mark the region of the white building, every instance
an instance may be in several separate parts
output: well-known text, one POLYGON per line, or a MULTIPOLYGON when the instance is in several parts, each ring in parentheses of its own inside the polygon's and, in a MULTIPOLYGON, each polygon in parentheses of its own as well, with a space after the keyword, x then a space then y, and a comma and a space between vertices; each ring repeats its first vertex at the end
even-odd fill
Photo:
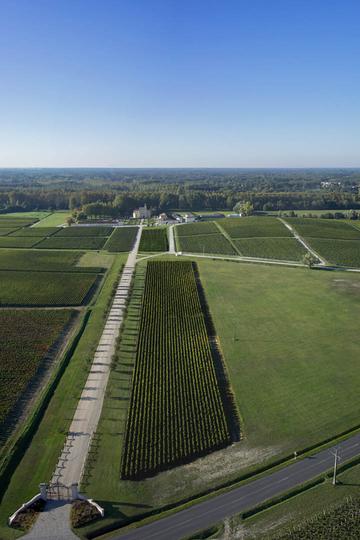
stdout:
POLYGON ((133 210, 133 218, 136 219, 147 219, 151 217, 151 210, 147 208, 147 207, 146 203, 144 206, 133 210))
POLYGON ((169 219, 166 213, 161 213, 158 217, 158 221, 161 223, 166 223, 169 219))

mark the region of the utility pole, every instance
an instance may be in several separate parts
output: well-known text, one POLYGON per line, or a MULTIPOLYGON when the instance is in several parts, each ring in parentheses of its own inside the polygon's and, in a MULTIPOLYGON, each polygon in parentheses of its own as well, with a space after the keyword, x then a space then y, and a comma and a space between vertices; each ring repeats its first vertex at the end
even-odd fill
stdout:
POLYGON ((335 452, 331 452, 331 453, 334 457, 334 461, 333 476, 332 484, 335 486, 336 484, 337 466, 338 461, 340 461, 340 457, 338 455, 338 450, 336 447, 335 452))

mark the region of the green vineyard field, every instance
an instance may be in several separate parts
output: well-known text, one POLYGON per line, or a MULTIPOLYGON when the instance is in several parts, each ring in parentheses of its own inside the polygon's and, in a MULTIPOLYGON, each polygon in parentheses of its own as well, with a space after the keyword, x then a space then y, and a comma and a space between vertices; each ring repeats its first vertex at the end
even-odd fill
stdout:
POLYGON ((104 248, 110 252, 119 252, 130 251, 135 241, 138 229, 138 227, 117 227, 114 231, 108 240, 104 248))
POLYGON ((0 236, 0 248, 31 248, 41 240, 41 238, 33 237, 24 237, 4 236, 0 236))
POLYGON ((67 269, 84 271, 83 268, 74 266, 83 254, 81 251, 77 252, 65 251, 54 251, 18 250, 10 249, 8 250, 2 249, 0 255, 0 269, 13 270, 60 270, 67 269))
POLYGON ((218 233, 219 231, 215 223, 211 222, 199 222, 197 223, 192 223, 180 225, 176 226, 176 232, 178 236, 183 236, 202 235, 207 234, 218 233))
POLYGON ((57 228, 57 232, 56 236, 59 237, 107 237, 112 233, 113 229, 112 227, 102 226, 70 226, 72 227, 57 228))
POLYGON ((0 305, 11 306, 56 306, 79 305, 83 304, 90 292, 94 288, 97 278, 97 274, 76 272, 72 273, 52 272, 34 272, 12 271, 0 270, 0 305))
POLYGON ((360 240, 344 240, 336 239, 314 238, 306 238, 306 240, 317 253, 322 256, 331 264, 342 266, 356 267, 360 267, 360 240))
POLYGON ((186 236, 177 237, 177 247, 178 251, 188 252, 190 253, 232 255, 239 255, 225 236, 220 233, 216 234, 186 236))
POLYGON ((107 239, 108 238, 102 237, 89 237, 85 236, 81 237, 58 237, 58 235, 54 235, 41 241, 40 243, 36 244, 36 248, 43 249, 65 249, 94 250, 98 250, 102 249, 107 239))
POLYGON ((360 230, 359 230, 347 223, 339 220, 333 220, 309 218, 286 218, 289 224, 296 229, 299 234, 304 237, 326 238, 333 239, 360 239, 360 230))
POLYGON ((274 238, 269 237, 265 238, 251 238, 237 239, 233 240, 236 246, 244 257, 249 257, 264 258, 291 261, 300 261, 306 253, 306 249, 294 238, 274 238))
POLYGON ((219 223, 222 228, 226 231, 231 238, 271 237, 287 237, 292 236, 291 232, 277 219, 273 217, 243 217, 241 218, 228 218, 222 219, 219 223))
POLYGON ((144 228, 142 232, 141 240, 140 242, 139 251, 152 252, 164 252, 168 250, 167 229, 165 228, 148 229, 144 228))
POLYGON ((230 444, 231 439, 208 337, 204 315, 202 309, 192 262, 164 262, 154 261, 148 263, 147 267, 135 365, 121 464, 121 476, 125 479, 140 479, 230 444))
POLYGON ((28 236, 39 237, 46 237, 56 233, 59 229, 55 227, 44 227, 40 228, 32 227, 26 227, 17 230, 11 234, 11 236, 28 237, 28 236))

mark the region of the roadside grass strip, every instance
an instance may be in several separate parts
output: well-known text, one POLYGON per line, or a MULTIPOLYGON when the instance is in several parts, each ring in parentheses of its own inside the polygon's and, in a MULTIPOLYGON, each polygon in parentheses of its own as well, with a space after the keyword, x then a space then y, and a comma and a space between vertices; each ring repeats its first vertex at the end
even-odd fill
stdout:
POLYGON ((233 241, 243 256, 248 257, 273 259, 289 261, 301 261, 306 252, 306 250, 303 245, 294 238, 270 238, 272 237, 260 238, 254 238, 234 239, 233 241))
POLYGON ((206 234, 217 233, 218 229, 214 222, 200 222, 198 223, 193 223, 178 225, 176 227, 176 232, 178 236, 183 236, 202 235, 206 234))
POLYGON ((4 236, 0 236, 0 248, 31 248, 41 240, 41 238, 33 237, 22 237, 4 236))
POLYGON ((154 252, 158 251, 160 252, 164 252, 168 250, 167 229, 165 228, 160 228, 148 229, 144 228, 142 232, 141 240, 140 242, 139 251, 150 252, 154 252))
POLYGON ((97 274, 76 272, 72 273, 52 272, 32 272, 12 271, 0 270, 0 305, 5 306, 66 306, 79 305, 83 304, 86 299, 94 288, 97 280, 97 274))
POLYGON ((238 254, 225 236, 218 232, 216 234, 183 236, 177 238, 177 242, 178 250, 184 252, 206 254, 233 255, 238 255, 238 254))
MULTIPOLYGON (((0 448, 6 441, 6 436, 16 421, 14 408, 20 398, 22 410, 26 393, 29 389, 29 384, 34 382, 34 378, 41 369, 45 357, 49 350, 70 320, 74 312, 70 310, 47 311, 43 310, 0 310, 0 339, 1 345, 0 370, 0 448)), ((31 399, 32 395, 28 391, 27 398, 31 399)))
POLYGON ((112 233, 113 229, 112 227, 102 226, 77 226, 73 225, 75 226, 57 228, 57 232, 56 236, 59 237, 107 237, 112 233))
POLYGON ((333 239, 345 239, 349 240, 354 239, 360 239, 360 230, 343 221, 337 220, 320 219, 310 218, 286 218, 286 220, 301 236, 306 237, 324 238, 333 239))
POLYGON ((344 240, 336 239, 314 238, 305 238, 312 248, 327 260, 331 264, 342 266, 356 267, 360 267, 360 240, 344 240))
POLYGON ((55 227, 47 227, 37 228, 28 227, 24 228, 18 229, 10 235, 13 237, 46 237, 50 236, 58 231, 59 229, 55 227))
POLYGON ((133 227, 120 227, 116 228, 103 248, 110 252, 125 252, 131 250, 136 238, 138 227, 133 227))
POLYGON ((58 235, 55 235, 45 239, 35 246, 36 248, 43 249, 63 249, 96 250, 102 249, 107 239, 106 237, 86 237, 88 236, 80 237, 58 237, 58 235))
POLYGON ((292 237, 291 231, 285 227, 283 223, 274 217, 262 217, 250 216, 252 217, 234 218, 225 218, 218 222, 221 228, 223 228, 231 238, 271 237, 292 237))
POLYGON ((231 438, 219 387, 196 282, 193 264, 189 262, 175 262, 151 261, 147 267, 135 367, 121 465, 121 475, 123 479, 140 479, 231 444, 231 438))

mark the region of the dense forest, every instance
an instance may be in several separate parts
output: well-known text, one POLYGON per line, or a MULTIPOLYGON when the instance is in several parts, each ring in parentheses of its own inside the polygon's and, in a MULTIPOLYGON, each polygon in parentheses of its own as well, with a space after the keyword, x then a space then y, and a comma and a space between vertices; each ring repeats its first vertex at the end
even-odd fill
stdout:
POLYGON ((136 207, 145 203, 155 211, 182 210, 211 210, 232 209, 238 201, 250 201, 256 210, 271 210, 360 209, 359 187, 360 183, 360 169, 27 169, 1 169, 0 174, 0 212, 19 210, 58 209, 74 209, 81 208, 89 215, 106 215, 110 216, 127 215, 136 207))

